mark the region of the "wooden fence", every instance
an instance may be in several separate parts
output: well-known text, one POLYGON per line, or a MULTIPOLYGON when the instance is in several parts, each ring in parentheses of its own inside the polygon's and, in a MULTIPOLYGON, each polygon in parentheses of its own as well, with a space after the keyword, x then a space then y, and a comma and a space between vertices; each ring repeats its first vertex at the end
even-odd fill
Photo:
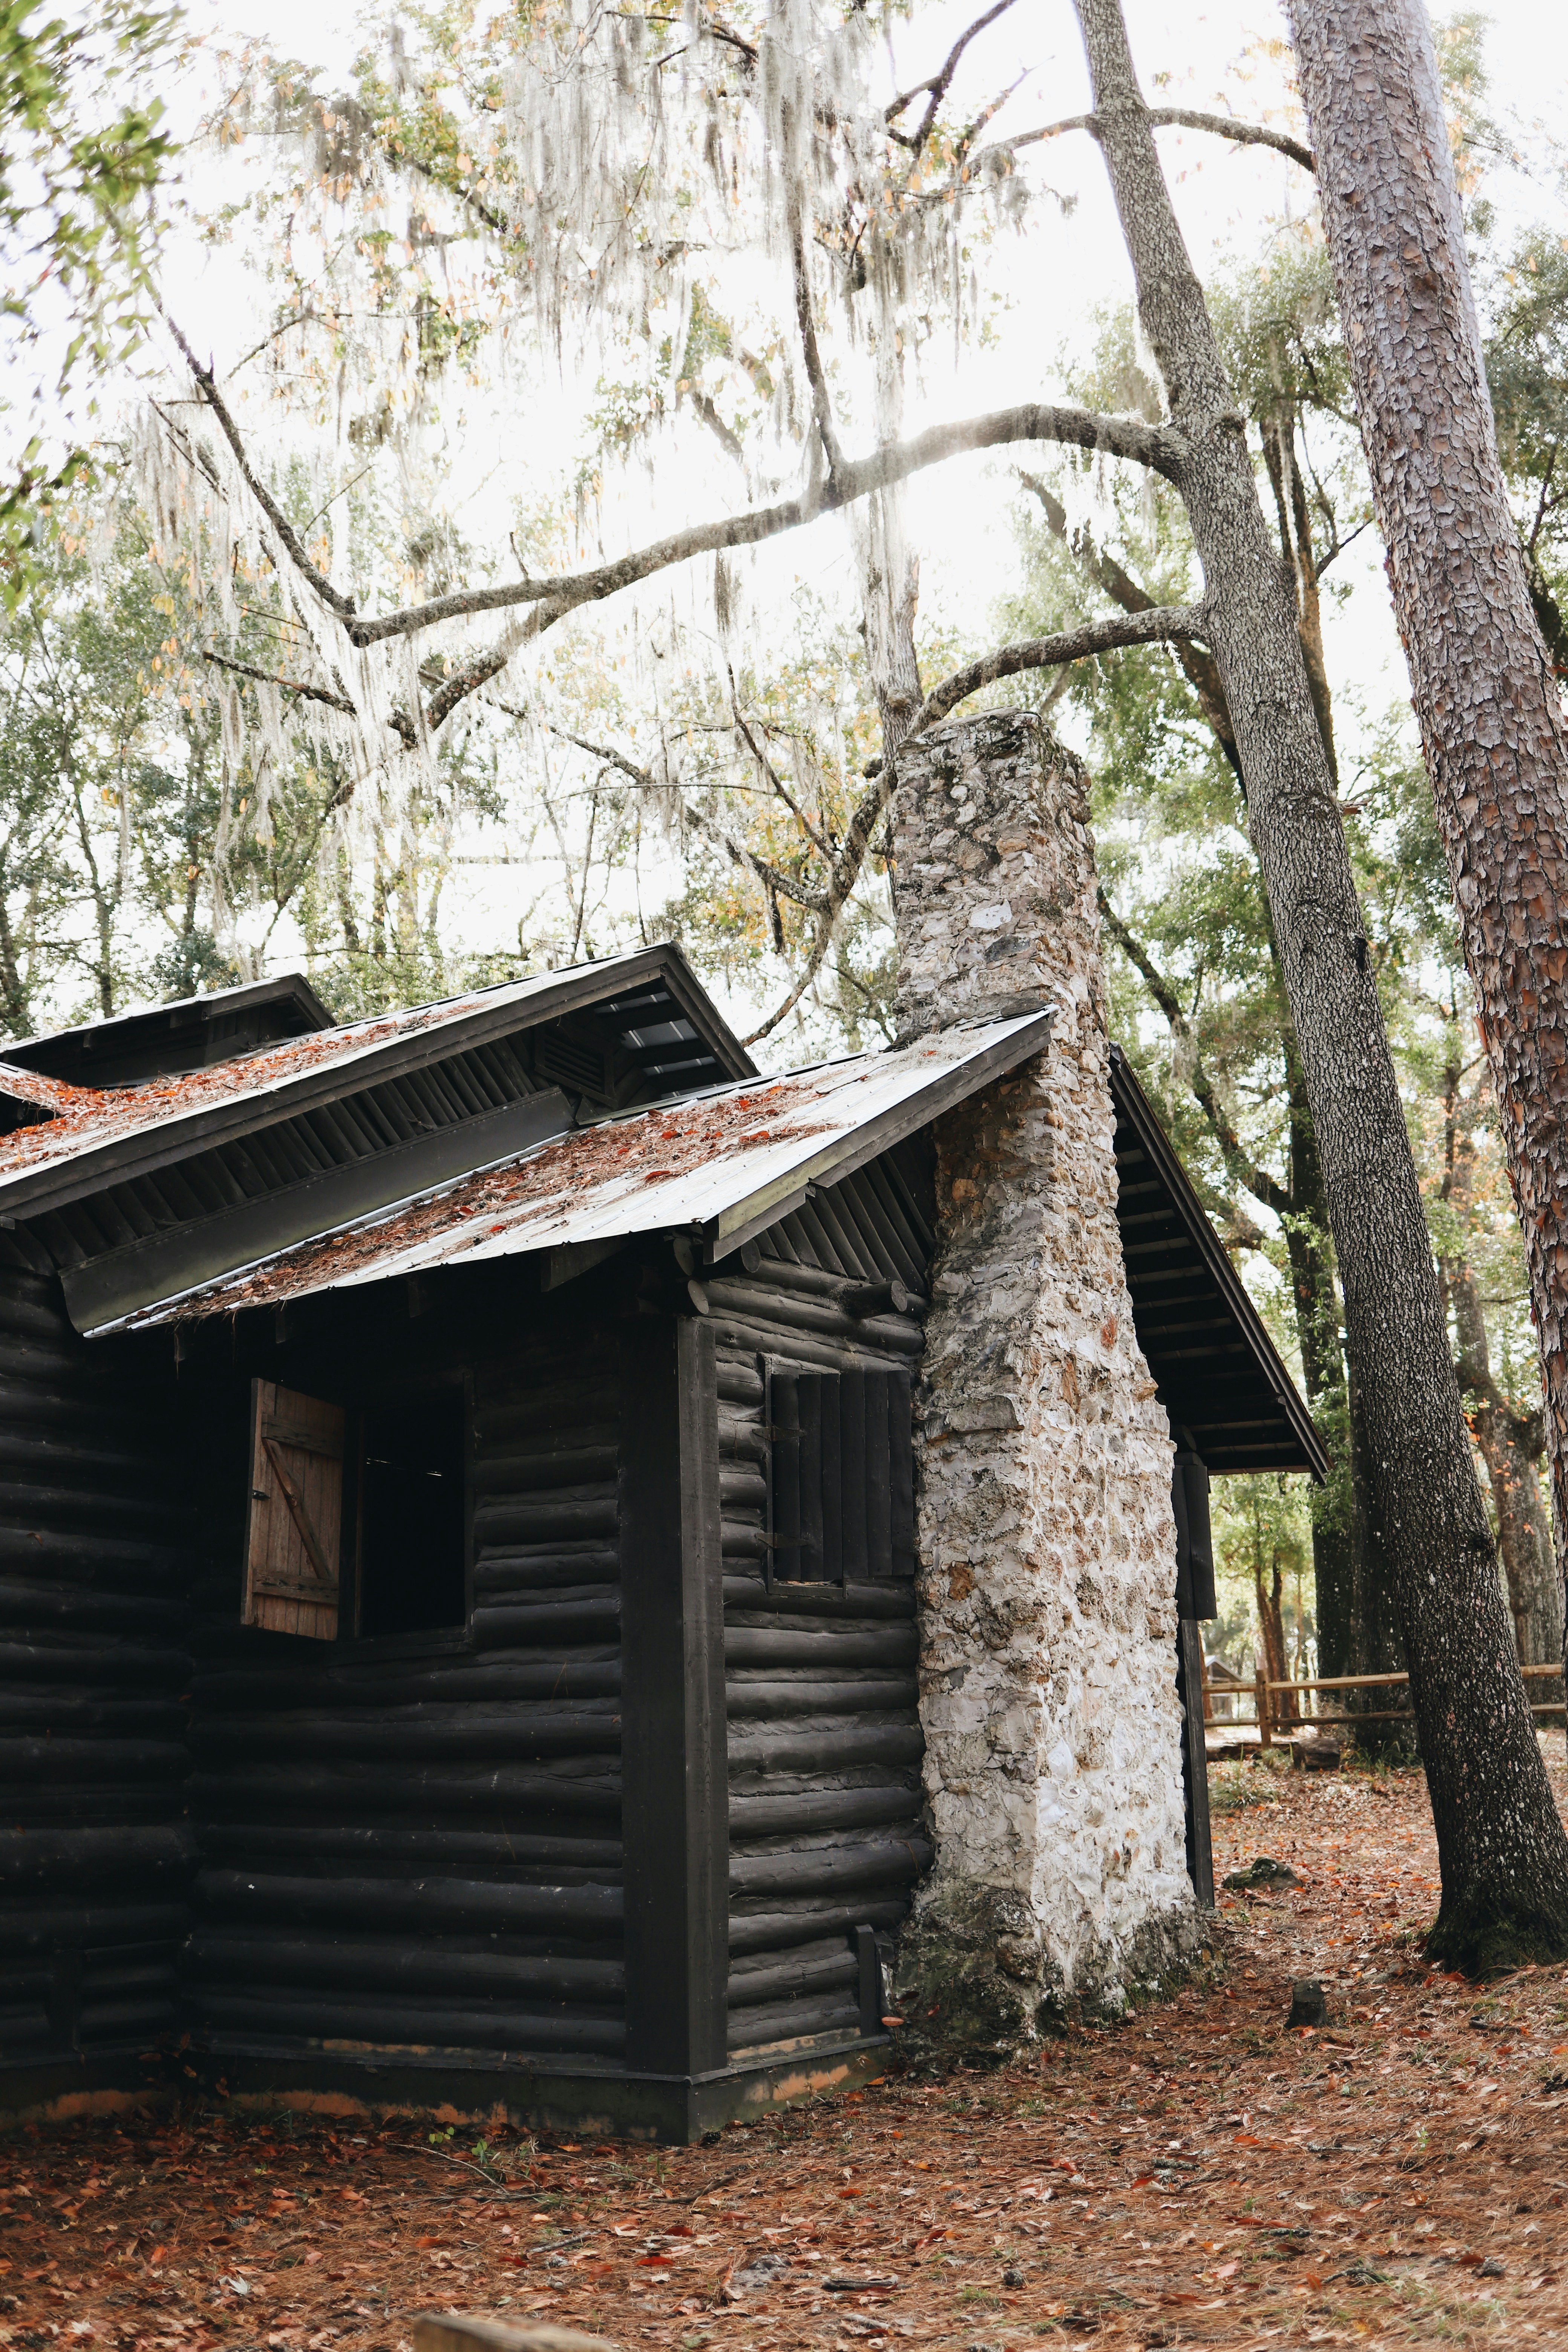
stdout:
MULTIPOLYGON (((1381 1689, 1408 1689, 1409 1676, 1405 1672, 1291 1681, 1270 1680, 1260 1671, 1255 1675, 1252 1690, 1255 1716, 1232 1717, 1239 1727, 1253 1723, 1258 1731, 1260 1747, 1269 1747, 1276 1733, 1287 1733, 1293 1727, 1351 1727, 1368 1723, 1414 1721, 1409 1707, 1362 1711, 1352 1714, 1300 1711, 1293 1719, 1277 1701, 1284 1695, 1381 1689)), ((1526 1679, 1563 1679, 1562 1664, 1522 1665, 1521 1674, 1526 1679)), ((1568 1711, 1563 1700, 1532 1706, 1532 1717, 1563 1719, 1568 1711)), ((1203 1675, 1203 1706, 1205 1727, 1215 1721, 1205 1660, 1203 1675)), ((1235 1701, 1245 1696, 1246 1685, 1227 1686, 1224 1695, 1235 1701)))

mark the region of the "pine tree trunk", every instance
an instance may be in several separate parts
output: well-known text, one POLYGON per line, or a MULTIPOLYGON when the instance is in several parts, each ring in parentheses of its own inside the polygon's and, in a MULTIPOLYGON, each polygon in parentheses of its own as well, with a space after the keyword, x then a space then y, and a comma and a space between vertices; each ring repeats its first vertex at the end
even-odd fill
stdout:
POLYGON ((1205 579, 1209 638, 1237 735, 1253 835, 1269 898, 1310 1104, 1344 1294, 1367 1475, 1371 1545, 1396 1594, 1442 1868, 1443 1898, 1430 1948, 1470 1967, 1489 1967, 1506 1954, 1568 1952, 1568 1847, 1535 1739, 1460 1403, 1408 1136, 1292 604, 1261 510, 1245 433, 1156 155, 1147 109, 1137 87, 1118 0, 1077 0, 1092 79, 1094 114, 1135 276, 1139 312, 1185 446, 1177 474, 1205 579))
MULTIPOLYGON (((1282 1618, 1282 1575, 1277 1561, 1273 1565, 1271 1581, 1266 1580, 1260 1545, 1255 1551, 1253 1566, 1255 1591, 1265 1673, 1270 1684, 1281 1684, 1289 1680, 1289 1666, 1282 1618)), ((1270 1692, 1269 1713, 1274 1724, 1294 1727, 1300 1719, 1300 1705, 1294 1692, 1279 1689, 1270 1692)))
POLYGON ((1282 1036, 1289 1087, 1291 1213, 1284 1220, 1305 1391, 1336 1472, 1327 1489, 1314 1497, 1312 1533, 1319 1672, 1328 1677, 1356 1671, 1358 1620, 1355 1581, 1356 1492, 1351 1466, 1349 1401, 1328 1210, 1318 1149, 1294 1033, 1286 1025, 1282 1036))
POLYGON ((1324 225, 1341 302, 1378 520, 1387 547, 1391 583, 1525 1239, 1545 1380, 1547 1430, 1560 1550, 1568 1521, 1568 735, 1507 499, 1466 263, 1463 233, 1429 26, 1417 0, 1291 0, 1293 32, 1316 148, 1324 225))

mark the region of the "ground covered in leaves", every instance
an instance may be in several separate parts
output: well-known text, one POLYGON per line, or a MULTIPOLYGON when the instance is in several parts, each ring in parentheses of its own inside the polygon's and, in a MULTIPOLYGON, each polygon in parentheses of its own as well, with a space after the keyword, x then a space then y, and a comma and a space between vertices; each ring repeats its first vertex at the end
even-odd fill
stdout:
POLYGON ((1436 1905, 1436 1858, 1421 1775, 1279 1775, 1255 1764, 1215 1771, 1216 1864, 1229 1872, 1264 1853, 1291 1865, 1300 1882, 1222 1896, 1219 1960, 1211 1979, 1108 2031, 1080 2029, 1007 2072, 890 2073, 881 2085, 677 2151, 508 2137, 489 2147, 400 2125, 363 2131, 195 2107, 176 2118, 39 2128, 0 2142, 0 2344, 26 2352, 401 2352, 417 2312, 438 2307, 572 2326, 641 2348, 930 2346, 1013 2352, 1028 2346, 1568 2344, 1568 1970, 1528 1970, 1482 1990, 1425 1969, 1418 1937, 1436 1905), (1292 1978, 1325 1979, 1330 2021, 1317 2033, 1287 2031, 1292 1978))

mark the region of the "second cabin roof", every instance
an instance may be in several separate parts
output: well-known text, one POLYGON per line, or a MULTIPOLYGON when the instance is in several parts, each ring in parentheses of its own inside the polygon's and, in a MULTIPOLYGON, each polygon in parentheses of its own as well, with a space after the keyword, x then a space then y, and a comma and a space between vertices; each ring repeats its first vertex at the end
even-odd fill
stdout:
POLYGON ((247 1136, 385 1081, 416 1075, 470 1050, 481 1052, 577 1013, 589 1034, 560 1038, 542 1084, 557 1083, 600 1104, 629 1077, 643 1099, 690 1090, 755 1069, 677 948, 661 946, 334 1027, 311 1028, 234 1053, 205 1066, 189 1067, 179 1019, 236 996, 272 998, 287 989, 290 1010, 303 1026, 314 993, 294 990, 295 974, 258 991, 227 992, 28 1042, 0 1066, 0 1127, 9 1108, 9 1131, 0 1132, 0 1214, 28 1217, 247 1136), (127 1033, 96 1056, 83 1046, 80 1061, 117 1072, 132 1043, 150 1073, 137 1083, 92 1084, 57 1074, 78 1066, 73 1039, 100 1040, 110 1033, 127 1033), (604 1076, 593 1065, 618 1055, 628 1069, 604 1076))

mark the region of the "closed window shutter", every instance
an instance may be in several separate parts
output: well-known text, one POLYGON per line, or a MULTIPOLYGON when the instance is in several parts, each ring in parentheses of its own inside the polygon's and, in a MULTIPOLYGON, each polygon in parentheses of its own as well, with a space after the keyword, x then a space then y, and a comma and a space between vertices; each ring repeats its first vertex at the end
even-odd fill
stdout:
POLYGON ((766 1367, 770 1452, 769 1509, 766 1545, 769 1580, 853 1583, 870 1578, 912 1577, 914 1570, 914 1512, 910 1381, 902 1370, 849 1368, 835 1374, 770 1365, 766 1367))
POLYGON ((833 1373, 769 1368, 767 1378, 767 1412, 770 1433, 769 1521, 767 1534, 771 1579, 792 1581, 840 1580, 838 1490, 841 1474, 837 1406, 839 1380, 833 1373), (825 1505, 825 1453, 836 1504, 829 1530, 825 1505))
POLYGON ((863 1454, 866 1527, 866 1572, 874 1578, 914 1575, 914 1521, 911 1398, 910 1377, 900 1370, 875 1369, 862 1374, 865 1392, 863 1454))
POLYGON ((257 1379, 252 1385, 250 1475, 242 1622, 264 1629, 326 1640, 336 1639, 338 1624, 345 1414, 342 1407, 257 1379))

